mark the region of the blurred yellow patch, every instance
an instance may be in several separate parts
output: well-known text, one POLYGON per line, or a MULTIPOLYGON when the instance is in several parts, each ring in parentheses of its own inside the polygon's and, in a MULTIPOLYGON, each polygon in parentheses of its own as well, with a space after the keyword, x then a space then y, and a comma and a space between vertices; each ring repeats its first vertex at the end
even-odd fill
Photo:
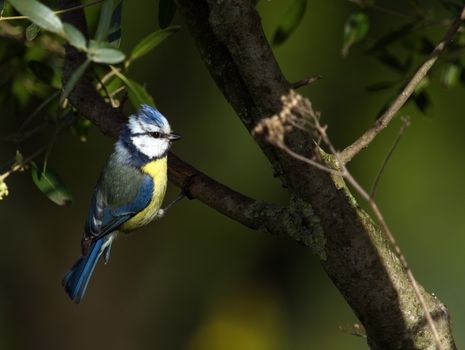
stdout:
POLYGON ((1 200, 8 195, 8 188, 5 182, 2 181, 4 180, 0 180, 0 200, 1 200))
POLYGON ((282 307, 277 297, 262 289, 261 293, 248 291, 248 293, 223 298, 214 304, 204 323, 200 325, 198 329, 193 335, 187 347, 190 350, 275 350, 286 348, 283 343, 285 332, 285 318, 282 307))

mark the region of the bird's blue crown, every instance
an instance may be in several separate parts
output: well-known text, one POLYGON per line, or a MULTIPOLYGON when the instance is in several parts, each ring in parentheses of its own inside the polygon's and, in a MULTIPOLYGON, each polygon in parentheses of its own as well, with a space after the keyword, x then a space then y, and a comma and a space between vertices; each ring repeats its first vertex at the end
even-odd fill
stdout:
POLYGON ((161 150, 161 155, 167 151, 169 143, 168 141, 159 140, 154 140, 149 136, 150 132, 158 131, 164 133, 169 134, 171 130, 168 120, 155 108, 152 107, 145 104, 141 104, 136 113, 130 116, 128 121, 121 131, 118 145, 119 144, 123 146, 129 152, 127 161, 136 165, 146 164, 152 158, 141 152, 141 146, 150 148, 154 151, 161 150), (139 145, 136 145, 134 140, 141 137, 145 138, 146 142, 142 141, 139 145), (149 144, 158 142, 165 143, 166 144, 154 145, 149 144))
POLYGON ((138 109, 137 113, 135 115, 139 120, 142 123, 147 125, 154 124, 162 129, 169 128, 169 124, 167 120, 157 109, 143 103, 138 109))

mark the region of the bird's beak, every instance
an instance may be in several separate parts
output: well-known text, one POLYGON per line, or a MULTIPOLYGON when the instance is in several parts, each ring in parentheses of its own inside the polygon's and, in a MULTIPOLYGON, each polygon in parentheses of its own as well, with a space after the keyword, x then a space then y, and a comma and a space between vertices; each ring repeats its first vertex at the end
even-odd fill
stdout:
POLYGON ((168 139, 171 141, 175 141, 180 139, 182 137, 179 135, 174 133, 170 133, 168 136, 168 139))

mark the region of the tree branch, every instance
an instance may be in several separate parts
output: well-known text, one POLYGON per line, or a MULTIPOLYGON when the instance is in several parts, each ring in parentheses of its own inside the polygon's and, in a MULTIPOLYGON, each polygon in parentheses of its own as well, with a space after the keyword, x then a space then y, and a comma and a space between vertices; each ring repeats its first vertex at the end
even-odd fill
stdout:
MULTIPOLYGON (((300 231, 286 232, 289 236, 302 241, 317 252, 326 271, 352 308, 366 329, 369 344, 372 349, 430 349, 435 340, 414 290, 402 265, 392 250, 386 237, 365 212, 360 209, 341 179, 297 160, 286 152, 267 142, 265 132, 253 136, 269 159, 290 195, 290 207, 302 223, 300 231)), ((263 33, 258 15, 250 0, 232 0, 219 2, 214 0, 176 0, 179 9, 186 22, 209 72, 246 127, 251 131, 265 118, 276 119, 284 129, 284 142, 293 152, 311 159, 318 156, 311 133, 288 124, 284 116, 291 113, 294 118, 306 119, 313 111, 291 98, 290 85, 283 76, 263 33)), ((435 299, 420 286, 420 290, 435 321, 444 349, 455 349, 446 310, 439 300, 435 299)))
MULTIPOLYGON (((58 15, 65 13, 82 9, 91 6, 101 3, 104 0, 97 0, 86 4, 80 5, 75 6, 70 8, 65 8, 61 10, 54 11, 55 14, 58 15)), ((27 16, 12 16, 6 17, 0 16, 0 21, 5 21, 18 20, 29 19, 29 17, 27 16)))
MULTIPOLYGON (((170 154, 170 180, 181 186, 187 185, 187 193, 246 226, 276 234, 283 234, 302 242, 317 253, 328 275, 339 289, 367 330, 368 343, 374 349, 428 349, 433 342, 433 337, 426 323, 422 307, 418 302, 401 263, 392 251, 386 238, 364 211, 360 209, 341 180, 296 159, 266 141, 266 135, 258 134, 255 139, 267 156, 289 192, 290 204, 288 209, 257 201, 240 194, 213 180, 170 154)), ((179 9, 186 20, 203 58, 213 78, 244 124, 251 131, 263 118, 289 113, 298 118, 306 118, 311 111, 307 105, 294 104, 286 105, 280 100, 288 97, 290 85, 282 74, 261 28, 260 19, 250 0, 232 0, 219 2, 212 0, 176 0, 179 9)), ((68 98, 73 104, 105 133, 115 137, 125 119, 122 113, 105 103, 92 85, 92 77, 85 75, 68 98)), ((448 321, 447 311, 441 303, 423 290, 420 285, 420 290, 435 321, 444 349, 455 349, 448 321)), ((308 131, 286 127, 285 142, 292 151, 310 158, 320 156, 308 131)), ((67 79, 83 58, 79 52, 67 47, 63 79, 67 79)), ((63 18, 86 34, 87 30, 82 10, 65 14, 63 18)), ((61 0, 68 7, 79 4, 76 0, 61 0)))
POLYGON ((279 236, 285 236, 288 231, 292 229, 293 223, 290 212, 285 208, 278 205, 270 204, 247 197, 214 180, 183 161, 173 154, 171 152, 168 159, 169 165, 169 174, 170 180, 179 187, 183 188, 187 184, 187 195, 191 198, 197 198, 203 203, 224 215, 252 229, 257 230, 279 236))
MULTIPOLYGON (((292 227, 293 223, 287 208, 253 199, 233 190, 209 177, 170 152, 168 159, 169 165, 169 179, 176 185, 182 188, 190 199, 197 199, 224 215, 252 229, 275 235, 282 235, 292 227)), ((104 102, 93 85, 91 75, 87 74, 78 83, 69 97, 69 101, 85 116, 97 126, 103 133, 116 138, 126 119, 121 111, 104 102)), ((63 81, 64 83, 85 58, 84 54, 67 45, 63 81)), ((79 28, 83 33, 87 33, 87 26, 82 12, 76 12, 63 14, 63 19, 79 28)), ((62 6, 75 6, 80 1, 70 0, 64 0, 62 6)))
POLYGON ((392 103, 379 119, 378 118, 372 127, 366 131, 353 143, 344 149, 340 154, 341 161, 345 164, 349 162, 353 157, 368 146, 381 131, 385 129, 398 112, 407 101, 415 90, 418 85, 425 77, 431 68, 448 45, 450 43, 465 19, 465 5, 457 17, 454 21, 445 34, 442 39, 430 54, 423 64, 419 68, 397 98, 392 103))
POLYGON ((291 84, 292 89, 294 89, 295 90, 307 85, 312 84, 312 83, 322 79, 322 76, 318 75, 313 75, 300 80, 295 82, 291 84))
POLYGON ((407 115, 407 117, 401 117, 402 125, 395 140, 390 148, 379 169, 371 188, 369 198, 374 199, 377 188, 385 169, 387 165, 398 145, 405 131, 410 125, 410 119, 407 115))

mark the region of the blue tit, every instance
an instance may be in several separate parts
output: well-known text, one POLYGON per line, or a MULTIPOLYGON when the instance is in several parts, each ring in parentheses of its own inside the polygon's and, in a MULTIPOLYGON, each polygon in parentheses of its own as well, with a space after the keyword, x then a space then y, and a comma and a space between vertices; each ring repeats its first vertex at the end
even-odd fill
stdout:
POLYGON ((106 264, 108 260, 112 244, 118 232, 126 233, 146 225, 154 219, 162 216, 164 212, 161 208, 167 185, 167 154, 172 141, 177 140, 181 137, 173 133, 167 120, 159 111, 146 105, 141 105, 136 114, 130 116, 128 121, 122 129, 112 152, 101 174, 93 194, 81 243, 82 255, 66 275, 63 280, 63 285, 67 293, 74 302, 79 303, 85 294, 89 281, 99 259, 103 255, 106 264))

